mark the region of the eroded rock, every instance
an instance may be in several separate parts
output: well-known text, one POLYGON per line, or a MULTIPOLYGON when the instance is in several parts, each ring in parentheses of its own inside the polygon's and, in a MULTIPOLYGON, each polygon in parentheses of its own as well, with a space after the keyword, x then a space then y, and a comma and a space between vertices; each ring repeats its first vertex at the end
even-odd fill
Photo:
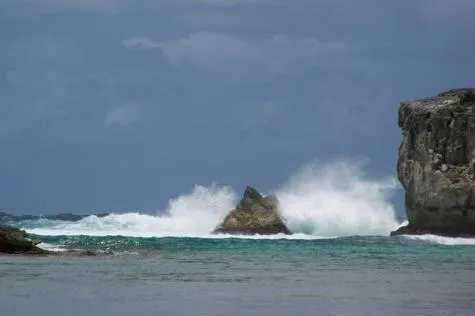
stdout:
POLYGON ((451 236, 475 236, 475 184, 474 180, 475 164, 475 89, 457 89, 442 93, 435 97, 401 103, 399 111, 399 126, 402 130, 403 137, 399 150, 397 170, 399 179, 406 191, 405 204, 409 225, 391 234, 418 234, 427 233, 451 236))
POLYGON ((39 243, 36 241, 32 241, 28 236, 26 232, 17 228, 3 225, 0 225, 0 253, 17 254, 23 254, 40 255, 49 254, 49 251, 40 248, 36 246, 39 243))
POLYGON ((272 195, 264 197, 254 188, 247 186, 241 201, 237 204, 236 208, 231 211, 213 233, 240 234, 247 235, 260 234, 264 235, 277 234, 292 234, 283 221, 279 213, 278 208, 279 204, 276 196, 272 195))

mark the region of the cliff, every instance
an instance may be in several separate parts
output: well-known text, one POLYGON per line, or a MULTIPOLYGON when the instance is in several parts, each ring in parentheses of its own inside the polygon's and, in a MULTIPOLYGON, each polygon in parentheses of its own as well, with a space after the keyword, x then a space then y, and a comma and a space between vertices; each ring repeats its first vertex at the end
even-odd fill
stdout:
POLYGON ((223 221, 213 233, 240 234, 245 235, 262 234, 260 235, 280 234, 291 234, 281 218, 278 209, 278 199, 273 195, 264 197, 254 188, 248 186, 245 191, 241 200, 237 205, 226 217, 223 221))
POLYGON ((475 173, 475 89, 456 89, 442 93, 435 97, 401 103, 399 110, 399 126, 402 130, 403 139, 399 148, 399 154, 397 168, 398 177, 405 190, 405 204, 409 225, 391 234, 434 234, 450 236, 475 236, 475 173))

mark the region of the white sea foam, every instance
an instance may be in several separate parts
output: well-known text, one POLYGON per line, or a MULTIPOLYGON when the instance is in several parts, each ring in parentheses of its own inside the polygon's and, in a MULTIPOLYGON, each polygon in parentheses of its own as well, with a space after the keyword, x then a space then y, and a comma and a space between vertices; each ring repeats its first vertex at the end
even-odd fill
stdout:
MULTIPOLYGON (((397 187, 397 181, 393 178, 371 180, 365 174, 360 163, 350 162, 339 162, 326 165, 313 164, 303 167, 284 185, 275 191, 281 202, 282 216, 295 236, 248 236, 244 238, 280 238, 303 239, 328 238, 355 235, 387 235, 398 226, 393 207, 389 201, 390 196, 397 187)), ((76 235, 109 236, 114 235, 140 237, 162 237, 166 236, 187 237, 211 237, 210 232, 215 228, 237 201, 237 194, 229 187, 205 186, 196 186, 193 191, 170 201, 167 209, 154 215, 136 213, 114 214, 104 217, 90 216, 76 222, 51 222, 50 226, 35 227, 28 225, 24 227, 29 233, 41 235, 76 235)), ((236 236, 219 235, 212 238, 227 238, 236 236)))
POLYGON ((40 248, 48 251, 63 252, 67 251, 68 250, 58 245, 50 244, 42 242, 43 243, 40 243, 36 246, 40 248))
POLYGON ((218 187, 214 186, 208 187, 196 186, 192 192, 171 200, 167 209, 160 215, 153 215, 137 213, 113 214, 104 217, 90 216, 76 222, 66 222, 56 223, 49 227, 34 228, 24 227, 28 232, 33 234, 54 236, 61 235, 115 236, 148 237, 177 236, 177 237, 206 235, 214 229, 218 222, 224 218, 228 210, 232 208, 236 198, 235 193, 228 187, 218 187))
POLYGON ((397 229, 401 228, 408 225, 409 223, 409 222, 407 219, 403 221, 398 225, 397 229))
POLYGON ((329 165, 321 166, 315 164, 304 167, 295 175, 277 193, 281 202, 283 215, 291 231, 321 236, 377 235, 387 235, 398 226, 395 215, 395 211, 389 200, 392 194, 398 185, 394 178, 389 178, 378 180, 369 180, 362 169, 362 163, 337 162, 329 165))
POLYGON ((475 245, 475 238, 463 238, 445 237, 436 235, 432 235, 428 234, 426 235, 402 235, 406 238, 413 240, 417 240, 440 244, 443 245, 475 245))

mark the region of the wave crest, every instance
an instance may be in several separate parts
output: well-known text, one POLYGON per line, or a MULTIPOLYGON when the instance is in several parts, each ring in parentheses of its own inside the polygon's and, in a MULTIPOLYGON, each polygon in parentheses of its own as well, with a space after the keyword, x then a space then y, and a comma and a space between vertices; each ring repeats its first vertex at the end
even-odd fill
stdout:
POLYGON ((398 226, 393 205, 389 202, 391 195, 398 187, 397 181, 393 177, 377 180, 368 179, 362 168, 363 162, 346 162, 342 161, 323 166, 314 164, 305 166, 294 175, 286 185, 279 189, 277 194, 281 202, 283 215, 291 231, 328 237, 333 236, 368 235, 387 235, 398 226))
MULTIPOLYGON (((398 186, 394 178, 375 180, 368 179, 360 162, 339 162, 326 165, 311 164, 301 168, 285 185, 275 191, 281 203, 282 215, 290 230, 299 236, 320 237, 335 237, 357 235, 387 235, 398 226, 394 209, 389 200, 391 195, 398 186)), ((112 214, 103 217, 89 216, 76 222, 51 221, 43 220, 41 224, 25 223, 24 228, 30 233, 41 235, 80 235, 103 236, 117 235, 135 237, 192 236, 209 236, 210 232, 218 225, 235 204, 237 195, 229 186, 219 187, 215 185, 207 187, 197 185, 191 192, 171 200, 167 209, 154 215, 136 213, 112 214)))

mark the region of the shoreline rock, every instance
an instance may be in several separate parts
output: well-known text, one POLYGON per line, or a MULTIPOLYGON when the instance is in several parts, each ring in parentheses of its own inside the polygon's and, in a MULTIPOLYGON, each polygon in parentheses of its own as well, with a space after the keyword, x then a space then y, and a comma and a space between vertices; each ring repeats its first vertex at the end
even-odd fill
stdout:
POLYGON ((399 110, 399 126, 403 133, 403 138, 400 146, 397 167, 398 177, 405 190, 405 206, 409 224, 391 233, 391 235, 410 234, 434 234, 452 237, 475 237, 475 89, 454 89, 440 94, 434 97, 401 103, 399 110))
POLYGON ((15 227, 4 225, 0 225, 0 255, 36 256, 60 256, 95 257, 112 255, 112 252, 99 252, 88 250, 78 250, 56 251, 50 251, 37 246, 42 242, 35 240, 31 240, 25 231, 15 227))
POLYGON ((39 255, 47 255, 52 253, 39 247, 37 247, 38 241, 34 241, 28 238, 28 234, 23 230, 13 227, 4 225, 0 225, 0 253, 11 254, 39 255))
POLYGON ((285 224, 280 215, 278 210, 279 204, 277 197, 273 195, 264 197, 253 187, 247 186, 241 200, 233 210, 227 215, 223 221, 213 232, 213 234, 219 234, 221 233, 230 234, 253 235, 258 234, 262 235, 283 234, 288 235, 292 234, 285 224))
POLYGON ((447 237, 458 238, 475 238, 475 234, 471 232, 466 232, 466 233, 458 231, 442 230, 426 229, 422 229, 414 227, 407 225, 400 228, 390 233, 390 236, 409 235, 435 235, 447 237))

